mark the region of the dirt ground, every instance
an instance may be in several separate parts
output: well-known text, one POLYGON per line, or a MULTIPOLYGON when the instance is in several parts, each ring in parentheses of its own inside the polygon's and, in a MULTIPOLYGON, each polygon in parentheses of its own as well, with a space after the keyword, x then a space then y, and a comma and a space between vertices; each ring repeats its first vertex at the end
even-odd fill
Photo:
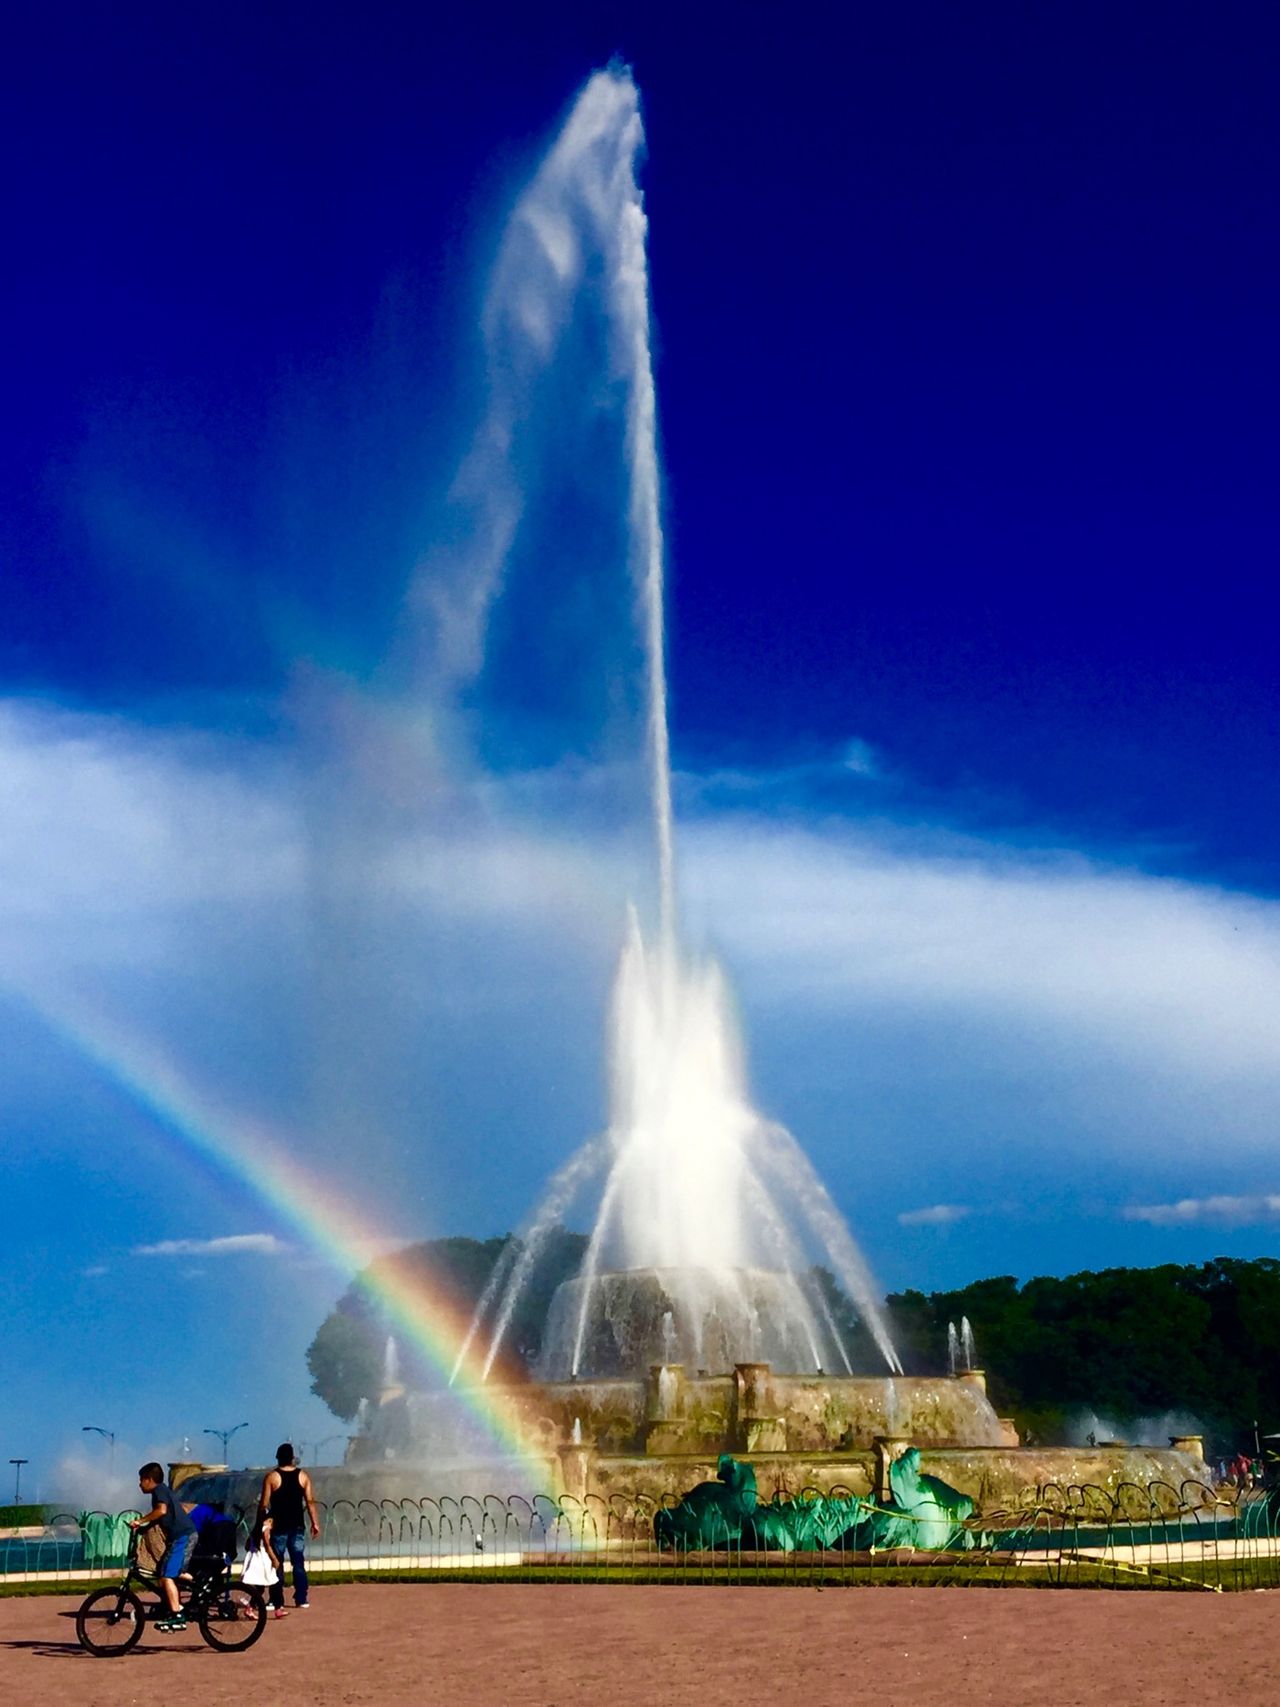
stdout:
POLYGON ((131 1656, 99 1661, 77 1647, 73 1619, 76 1600, 40 1597, 0 1599, 0 1701, 62 1707, 122 1707, 180 1699, 214 1707, 283 1699, 302 1707, 402 1707, 437 1702, 493 1707, 601 1703, 610 1707, 717 1707, 721 1703, 821 1706, 873 1700, 877 1707, 965 1707, 971 1703, 1063 1707, 1254 1707, 1280 1699, 1280 1595, 959 1588, 768 1588, 560 1585, 317 1585, 311 1609, 269 1624, 259 1644, 243 1655, 221 1655, 206 1648, 195 1631, 171 1638, 150 1634, 131 1656))

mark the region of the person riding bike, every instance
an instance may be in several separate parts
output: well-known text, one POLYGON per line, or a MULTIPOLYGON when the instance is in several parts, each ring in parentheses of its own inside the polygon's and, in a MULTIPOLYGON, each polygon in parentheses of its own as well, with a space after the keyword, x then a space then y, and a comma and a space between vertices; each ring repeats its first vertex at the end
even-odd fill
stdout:
POLYGON ((159 1565, 159 1586, 169 1613, 168 1618, 153 1625, 157 1632, 176 1632, 186 1630, 186 1618, 180 1604, 177 1578, 182 1572, 188 1550, 196 1534, 196 1526, 165 1481, 163 1468, 158 1462, 150 1462, 139 1469, 140 1490, 151 1499, 152 1507, 142 1518, 131 1520, 130 1527, 135 1530, 157 1523, 167 1544, 159 1565))

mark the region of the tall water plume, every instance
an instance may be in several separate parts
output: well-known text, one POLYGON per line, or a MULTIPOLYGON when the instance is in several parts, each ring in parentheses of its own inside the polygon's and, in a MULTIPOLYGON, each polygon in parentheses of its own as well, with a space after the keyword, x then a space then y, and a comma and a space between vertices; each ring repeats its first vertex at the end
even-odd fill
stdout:
MULTIPOLYGON (((545 1335, 542 1374, 554 1378, 655 1359, 705 1363, 761 1358, 793 1368, 849 1366, 848 1351, 813 1261, 825 1261, 854 1303, 892 1370, 901 1367, 878 1312, 873 1285, 841 1215, 792 1136, 751 1107, 733 1005, 721 969, 684 951, 679 934, 664 629, 664 553, 644 207, 635 172, 644 139, 637 93, 629 73, 612 68, 591 78, 511 222, 490 304, 490 337, 499 326, 515 368, 554 360, 555 341, 589 272, 582 244, 595 243, 610 335, 610 360, 624 389, 627 539, 644 659, 649 786, 657 875, 657 927, 650 942, 634 910, 615 982, 609 1024, 609 1123, 561 1169, 481 1301, 466 1345, 483 1336, 490 1369, 547 1233, 591 1187, 599 1192, 595 1223, 580 1276, 558 1292, 545 1335)), ((464 597, 452 596, 453 648, 472 665, 485 614, 501 586, 503 553, 521 503, 509 480, 511 439, 520 426, 512 411, 498 410, 477 454, 497 483, 485 563, 464 597)))

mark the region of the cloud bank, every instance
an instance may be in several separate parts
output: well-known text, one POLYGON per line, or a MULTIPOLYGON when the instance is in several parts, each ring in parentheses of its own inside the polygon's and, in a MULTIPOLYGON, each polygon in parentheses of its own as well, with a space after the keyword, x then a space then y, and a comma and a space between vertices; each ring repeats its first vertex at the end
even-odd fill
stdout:
MULTIPOLYGON (((307 747, 142 727, 46 705, 0 704, 0 791, 8 806, 0 850, 0 980, 61 982, 147 1003, 137 1023, 166 1026, 169 1046, 240 1104, 261 1096, 307 1114, 321 1166, 348 1161, 368 1180, 387 1175, 462 1227, 516 1223, 541 1181, 597 1119, 603 999, 639 868, 635 845, 592 818, 598 778, 583 768, 443 781, 418 767, 401 727, 344 707, 345 751, 317 762, 307 747), (449 1157, 427 1186, 414 1156, 449 1157)), ((1280 905, 1267 899, 1149 874, 1078 849, 1003 845, 933 825, 814 813, 781 790, 765 814, 701 796, 679 827, 687 934, 723 959, 747 1014, 750 1056, 768 1108, 795 1128, 859 1225, 856 1183, 888 1144, 897 1162, 887 1217, 903 1227, 956 1224, 974 1165, 987 1174, 1017 1166, 1026 1179, 1112 1182, 1141 1171, 1168 1195, 1125 1213, 1151 1225, 1243 1223, 1203 1191, 1206 1168, 1243 1170, 1248 1219, 1261 1220, 1267 1180, 1248 1177, 1272 1155, 1280 1079, 1280 905)), ((0 1095, 11 1113, 36 1069, 21 1062, 0 1095)), ((191 1240, 163 1255, 207 1255, 219 1241, 191 1240)), ((1132 1181, 1115 1185, 1112 1210, 1134 1195, 1132 1181)))
POLYGON ((1189 1226, 1198 1225, 1243 1226, 1280 1220, 1280 1193, 1253 1196, 1218 1195, 1200 1199, 1186 1198, 1172 1203, 1129 1206, 1122 1211, 1125 1219, 1157 1226, 1189 1226))
POLYGON ((286 1254, 292 1247, 272 1234, 252 1233, 217 1237, 209 1239, 172 1239, 133 1247, 131 1254, 144 1257, 192 1257, 254 1255, 273 1257, 286 1254))
POLYGON ((968 1217, 972 1212, 968 1206, 941 1203, 909 1211, 898 1213, 897 1220, 899 1225, 908 1227, 917 1226, 945 1226, 954 1224, 968 1217))

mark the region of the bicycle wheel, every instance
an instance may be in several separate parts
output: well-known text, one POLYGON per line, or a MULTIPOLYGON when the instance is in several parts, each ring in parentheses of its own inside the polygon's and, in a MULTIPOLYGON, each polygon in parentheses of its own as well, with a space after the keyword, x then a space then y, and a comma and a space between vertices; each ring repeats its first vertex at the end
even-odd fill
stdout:
POLYGON ((76 1632, 81 1645, 97 1657, 111 1657, 129 1652, 136 1646, 143 1633, 145 1614, 143 1604, 131 1590, 121 1587, 99 1589, 89 1594, 79 1608, 76 1618, 76 1632))
POLYGON ((238 1584, 229 1588, 225 1596, 213 1600, 201 1608, 199 1623, 201 1635, 208 1645, 221 1651, 244 1651, 260 1638, 266 1623, 266 1607, 259 1592, 238 1584))

